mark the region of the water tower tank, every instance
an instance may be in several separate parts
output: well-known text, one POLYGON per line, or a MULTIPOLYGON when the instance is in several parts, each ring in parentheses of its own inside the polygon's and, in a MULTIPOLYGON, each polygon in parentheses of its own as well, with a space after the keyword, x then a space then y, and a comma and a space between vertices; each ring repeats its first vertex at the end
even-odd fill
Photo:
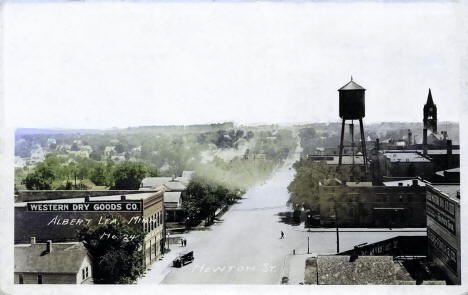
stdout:
POLYGON ((338 90, 339 92, 339 116, 343 119, 350 120, 361 119, 365 117, 365 91, 366 89, 354 82, 351 77, 351 81, 338 90))

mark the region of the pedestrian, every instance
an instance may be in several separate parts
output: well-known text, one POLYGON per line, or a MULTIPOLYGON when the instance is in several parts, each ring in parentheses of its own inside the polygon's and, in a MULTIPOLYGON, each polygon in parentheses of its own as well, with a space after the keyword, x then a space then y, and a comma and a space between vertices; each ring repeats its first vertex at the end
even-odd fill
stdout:
POLYGON ((181 245, 182 248, 184 245, 184 239, 182 238, 180 239, 181 245))
POLYGON ((281 235, 280 239, 284 239, 284 235, 283 231, 281 231, 281 235))
POLYGON ((187 241, 184 237, 184 247, 186 247, 187 243, 187 241))

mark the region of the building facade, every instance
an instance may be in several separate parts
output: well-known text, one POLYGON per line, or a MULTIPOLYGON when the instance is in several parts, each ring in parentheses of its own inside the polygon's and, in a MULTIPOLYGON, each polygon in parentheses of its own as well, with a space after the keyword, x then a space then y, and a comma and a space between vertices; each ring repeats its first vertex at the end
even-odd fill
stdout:
POLYGON ((379 227, 383 228, 402 227, 426 227, 426 198, 425 187, 418 185, 417 181, 410 186, 395 186, 391 187, 383 186, 374 186, 369 182, 364 182, 358 183, 354 182, 342 183, 337 179, 324 182, 319 184, 320 222, 321 226, 358 227, 379 227))
POLYGON ((427 225, 428 247, 428 256, 429 260, 443 270, 452 284, 461 284, 461 255, 460 222, 460 188, 459 184, 427 184, 427 225))
POLYGON ((60 242, 71 242, 78 241, 77 234, 84 225, 93 225, 117 223, 120 218, 134 229, 145 231, 145 237, 143 246, 145 259, 144 264, 146 268, 164 253, 165 233, 164 210, 163 202, 164 191, 140 193, 123 196, 124 195, 97 196, 91 197, 86 195, 86 191, 83 191, 84 197, 78 198, 58 199, 15 203, 15 243, 25 243, 32 237, 36 238, 39 243, 49 240, 60 242))

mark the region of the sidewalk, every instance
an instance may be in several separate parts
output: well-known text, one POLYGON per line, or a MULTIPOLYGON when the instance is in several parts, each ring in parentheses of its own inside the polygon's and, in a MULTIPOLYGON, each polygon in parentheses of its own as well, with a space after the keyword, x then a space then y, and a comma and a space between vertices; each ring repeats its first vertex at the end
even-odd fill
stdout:
POLYGON ((294 255, 289 253, 285 258, 284 268, 283 271, 282 278, 287 278, 287 283, 283 281, 283 284, 296 285, 300 284, 304 282, 305 266, 305 262, 307 258, 317 256, 316 254, 298 254, 294 255))
POLYGON ((180 244, 170 244, 170 252, 165 254, 161 259, 153 263, 150 268, 146 270, 146 273, 137 280, 136 284, 159 284, 171 271, 172 265, 172 261, 177 257, 179 253, 186 250, 186 247, 181 247, 180 244))

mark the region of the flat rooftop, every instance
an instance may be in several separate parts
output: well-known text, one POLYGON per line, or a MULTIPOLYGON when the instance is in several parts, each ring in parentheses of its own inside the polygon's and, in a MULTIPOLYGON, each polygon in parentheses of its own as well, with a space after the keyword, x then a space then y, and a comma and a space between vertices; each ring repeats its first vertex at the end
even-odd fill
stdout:
POLYGON ((459 196, 460 188, 460 184, 431 184, 431 186, 442 193, 443 193, 452 199, 458 202, 460 201, 460 194, 459 196))
MULTIPOLYGON (((400 182, 402 185, 403 186, 412 186, 413 184, 413 180, 415 180, 417 179, 403 179, 405 180, 389 181, 383 182, 383 185, 386 186, 399 186, 400 182)), ((426 184, 425 182, 418 179, 417 180, 417 182, 419 186, 425 186, 426 184)))
MULTIPOLYGON (((15 207, 23 207, 27 205, 27 203, 85 203, 85 197, 81 197, 79 198, 56 199, 52 200, 42 200, 38 201, 22 202, 15 203, 15 207)), ((131 201, 138 200, 144 200, 153 196, 159 192, 152 192, 150 193, 145 193, 131 194, 125 195, 126 199, 131 201)), ((111 195, 109 196, 101 196, 89 197, 90 202, 95 201, 95 202, 104 201, 121 201, 121 195, 111 195)))
POLYGON ((428 163, 432 162, 427 158, 422 155, 422 154, 415 152, 402 151, 398 152, 383 152, 383 155, 391 161, 389 162, 412 162, 428 163))
MULTIPOLYGON (((316 161, 324 161, 329 165, 338 165, 339 161, 339 156, 335 155, 312 155, 308 157, 308 159, 316 161)), ((352 165, 353 163, 353 156, 346 155, 342 155, 342 164, 345 165, 352 165)), ((355 155, 354 158, 354 164, 359 165, 364 165, 363 155, 355 155)))
MULTIPOLYGON (((447 150, 445 149, 428 149, 427 152, 428 155, 438 155, 447 154, 447 150)), ((423 153, 423 150, 418 150, 414 149, 410 150, 409 149, 405 150, 381 150, 385 153, 390 152, 412 152, 423 153)), ((457 149, 453 149, 452 152, 452 154, 459 154, 461 150, 457 149)))

